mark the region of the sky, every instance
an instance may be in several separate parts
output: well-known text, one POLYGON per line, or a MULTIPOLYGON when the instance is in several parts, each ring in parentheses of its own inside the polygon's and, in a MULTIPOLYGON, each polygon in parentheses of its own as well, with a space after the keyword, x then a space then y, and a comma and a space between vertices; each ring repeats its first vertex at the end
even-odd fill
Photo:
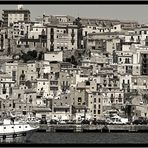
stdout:
MULTIPOLYGON (((97 5, 99 4, 93 5, 52 5, 48 4, 44 5, 35 5, 31 4, 33 5, 23 5, 24 9, 29 9, 31 12, 31 18, 33 21, 35 17, 42 16, 44 12, 47 15, 70 15, 76 17, 78 16, 81 17, 96 18, 111 19, 128 20, 137 21, 140 23, 148 23, 148 5, 97 5)), ((17 9, 17 5, 0 5, 0 13, 2 13, 2 10, 5 9, 17 9)))

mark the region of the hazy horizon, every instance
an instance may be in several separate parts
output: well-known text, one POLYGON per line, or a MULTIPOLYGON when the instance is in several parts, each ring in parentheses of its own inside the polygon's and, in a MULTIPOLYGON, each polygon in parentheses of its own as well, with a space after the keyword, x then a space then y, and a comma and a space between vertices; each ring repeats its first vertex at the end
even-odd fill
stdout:
MULTIPOLYGON (((24 9, 29 9, 31 13, 31 18, 33 21, 36 17, 41 16, 45 13, 47 15, 70 15, 76 17, 82 17, 93 18, 110 19, 127 20, 136 21, 140 23, 148 23, 148 18, 146 14, 147 14, 148 9, 148 5, 84 5, 49 5, 37 5, 33 4, 35 5, 23 5, 24 7, 24 9)), ((0 5, 0 8, 1 14, 3 9, 17 9, 17 5, 0 5)))

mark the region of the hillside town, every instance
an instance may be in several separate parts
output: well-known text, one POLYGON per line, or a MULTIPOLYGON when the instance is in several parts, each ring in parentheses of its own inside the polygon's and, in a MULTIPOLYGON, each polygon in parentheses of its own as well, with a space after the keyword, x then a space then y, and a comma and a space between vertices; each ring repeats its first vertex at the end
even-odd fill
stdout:
POLYGON ((18 5, 16 9, 4 10, 1 12, 2 16, 0 23, 0 116, 3 116, 7 113, 20 117, 31 117, 42 118, 44 117, 48 120, 68 121, 97 120, 103 119, 111 112, 115 112, 122 117, 126 117, 132 121, 141 117, 148 118, 148 29, 148 25, 139 23, 135 21, 131 21, 95 18, 87 18, 75 17, 67 15, 61 15, 43 14, 31 21, 31 14, 30 10, 24 9, 22 5, 18 5))

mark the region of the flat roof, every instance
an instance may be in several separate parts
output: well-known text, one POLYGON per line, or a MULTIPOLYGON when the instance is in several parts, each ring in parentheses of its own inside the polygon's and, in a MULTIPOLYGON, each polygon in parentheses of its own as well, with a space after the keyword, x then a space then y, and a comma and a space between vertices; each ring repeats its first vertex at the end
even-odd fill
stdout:
POLYGON ((25 12, 25 11, 30 13, 30 10, 26 9, 19 10, 17 9, 6 9, 1 11, 12 12, 25 12))

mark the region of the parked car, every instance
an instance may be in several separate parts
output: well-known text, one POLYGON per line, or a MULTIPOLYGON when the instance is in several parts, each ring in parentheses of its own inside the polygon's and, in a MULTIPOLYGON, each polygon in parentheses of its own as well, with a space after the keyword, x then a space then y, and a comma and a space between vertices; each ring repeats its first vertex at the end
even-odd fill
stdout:
POLYGON ((132 123, 136 125, 141 124, 148 124, 148 119, 141 117, 139 117, 139 118, 133 121, 132 123))
POLYGON ((98 123, 96 122, 98 121, 94 120, 93 119, 92 124, 96 125, 98 123))
POLYGON ((90 124, 90 121, 88 120, 83 120, 82 119, 81 124, 90 124))
POLYGON ((40 121, 40 124, 47 124, 47 120, 44 118, 43 117, 40 121))
POLYGON ((97 124, 99 124, 103 125, 107 123, 105 120, 97 120, 97 124))
POLYGON ((76 124, 76 120, 69 120, 65 123, 70 124, 76 124))
POLYGON ((49 123, 52 124, 57 124, 59 122, 57 120, 51 119, 49 123))
POLYGON ((62 120, 57 123, 61 124, 67 124, 67 121, 69 120, 62 120))
POLYGON ((92 124, 97 125, 98 124, 105 125, 107 122, 104 120, 98 119, 100 120, 94 120, 93 119, 92 124))

